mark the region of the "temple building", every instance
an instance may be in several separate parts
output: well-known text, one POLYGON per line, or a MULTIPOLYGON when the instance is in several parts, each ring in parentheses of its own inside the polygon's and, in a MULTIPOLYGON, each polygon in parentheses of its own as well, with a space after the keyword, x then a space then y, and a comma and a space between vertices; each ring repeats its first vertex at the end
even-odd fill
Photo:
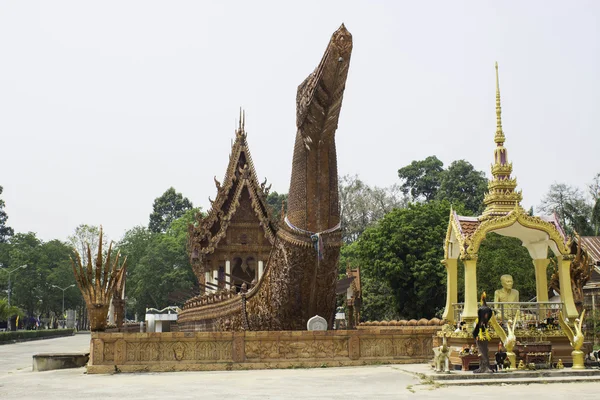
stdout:
POLYGON ((573 257, 565 234, 556 216, 543 217, 530 215, 521 207, 522 193, 516 190, 517 180, 511 176, 513 163, 509 163, 501 117, 501 105, 498 72, 498 66, 496 63, 496 108, 497 124, 495 136, 494 162, 491 168, 492 176, 488 184, 488 191, 484 199, 485 209, 480 217, 461 216, 451 209, 444 249, 444 263, 447 273, 447 298, 443 317, 451 323, 460 317, 464 321, 471 323, 477 318, 478 299, 477 286, 477 258, 480 245, 489 232, 520 239, 531 255, 535 272, 537 302, 548 302, 548 284, 546 271, 550 262, 548 258, 548 248, 552 251, 557 258, 561 295, 565 313, 570 318, 576 318, 578 314, 574 301, 570 277, 570 267, 573 257), (465 289, 464 303, 458 303, 457 268, 459 257, 464 264, 464 279, 465 289))
POLYGON ((243 285, 248 288, 260 279, 275 239, 277 224, 266 201, 270 186, 266 188, 266 181, 259 184, 248 146, 243 114, 241 114, 235 140, 232 146, 227 169, 222 184, 215 178, 217 193, 216 199, 211 202, 211 209, 205 217, 197 216, 197 223, 189 227, 188 246, 193 270, 204 293, 211 293, 219 290, 240 291, 243 285))

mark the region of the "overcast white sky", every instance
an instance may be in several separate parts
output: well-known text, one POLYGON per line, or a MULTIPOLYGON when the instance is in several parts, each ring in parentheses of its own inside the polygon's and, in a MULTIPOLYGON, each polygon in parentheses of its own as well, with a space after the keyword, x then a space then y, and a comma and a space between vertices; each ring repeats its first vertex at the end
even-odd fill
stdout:
POLYGON ((398 182, 397 169, 433 154, 446 164, 463 158, 490 175, 495 127, 494 60, 499 62, 506 143, 526 208, 538 204, 552 182, 565 182, 583 189, 600 170, 598 118, 600 107, 600 2, 594 1, 306 1, 242 2, 146 1, 0 1, 0 180, 10 224, 17 232, 35 231, 42 240, 65 239, 80 224, 102 224, 110 238, 119 239, 128 228, 147 224, 153 200, 171 186, 206 210, 209 196, 216 197, 213 176, 223 179, 239 107, 245 107, 249 143, 259 178, 268 177, 277 192, 288 192, 295 128, 295 99, 297 86, 316 66, 332 33, 344 22, 354 38, 354 47, 337 136, 339 174, 357 174, 369 185, 388 186, 398 182))

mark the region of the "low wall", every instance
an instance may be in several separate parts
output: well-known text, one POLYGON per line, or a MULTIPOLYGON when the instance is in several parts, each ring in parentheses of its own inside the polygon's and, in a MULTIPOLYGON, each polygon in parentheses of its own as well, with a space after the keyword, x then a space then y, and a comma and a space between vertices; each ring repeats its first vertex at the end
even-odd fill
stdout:
POLYGON ((186 371, 211 370, 256 369, 363 365, 386 363, 417 363, 429 361, 433 356, 432 345, 433 335, 439 331, 440 326, 419 326, 415 327, 371 327, 364 329, 343 331, 198 332, 136 333, 92 333, 88 373, 133 372, 186 371))

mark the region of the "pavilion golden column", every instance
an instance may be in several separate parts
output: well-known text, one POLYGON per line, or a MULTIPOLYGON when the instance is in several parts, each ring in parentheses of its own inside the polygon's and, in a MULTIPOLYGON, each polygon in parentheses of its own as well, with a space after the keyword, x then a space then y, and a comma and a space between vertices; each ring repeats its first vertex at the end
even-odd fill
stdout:
POLYGON ((572 291, 570 271, 572 260, 574 259, 574 255, 570 254, 566 254, 558 257, 559 268, 558 269, 559 274, 560 294, 561 300, 564 304, 564 309, 569 319, 573 320, 579 317, 579 314, 576 308, 572 291))
POLYGON ((462 320, 470 324, 470 323, 474 322, 477 317, 478 306, 477 285, 476 265, 477 261, 477 254, 473 254, 460 257, 464 264, 465 291, 464 298, 464 307, 462 316, 462 320))
POLYGON ((448 321, 449 324, 455 322, 453 304, 458 302, 458 287, 457 276, 458 258, 448 258, 441 261, 444 266, 445 266, 447 274, 447 296, 445 309, 442 318, 448 321))
POLYGON ((536 294, 537 302, 548 302, 548 291, 547 272, 547 268, 549 264, 550 260, 545 258, 543 259, 534 259, 533 262, 535 270, 536 286, 536 294))

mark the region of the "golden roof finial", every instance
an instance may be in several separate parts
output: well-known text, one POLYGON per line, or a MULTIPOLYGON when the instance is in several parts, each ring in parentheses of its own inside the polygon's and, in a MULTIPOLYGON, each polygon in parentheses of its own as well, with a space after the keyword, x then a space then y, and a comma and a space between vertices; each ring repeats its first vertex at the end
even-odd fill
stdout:
POLYGON ((495 137, 495 142, 500 145, 504 144, 505 138, 502 127, 501 114, 501 101, 499 83, 498 63, 496 61, 495 65, 496 73, 496 109, 497 125, 495 137))
POLYGON ((504 146, 505 138, 502 128, 501 115, 501 106, 498 67, 498 62, 495 63, 496 73, 496 106, 497 126, 495 136, 496 146, 494 150, 494 163, 492 166, 492 178, 488 184, 488 192, 484 198, 484 203, 486 207, 483 213, 479 218, 481 220, 504 215, 516 210, 523 212, 520 202, 522 198, 521 192, 516 191, 517 181, 511 177, 512 169, 512 163, 509 163, 507 150, 504 146))

